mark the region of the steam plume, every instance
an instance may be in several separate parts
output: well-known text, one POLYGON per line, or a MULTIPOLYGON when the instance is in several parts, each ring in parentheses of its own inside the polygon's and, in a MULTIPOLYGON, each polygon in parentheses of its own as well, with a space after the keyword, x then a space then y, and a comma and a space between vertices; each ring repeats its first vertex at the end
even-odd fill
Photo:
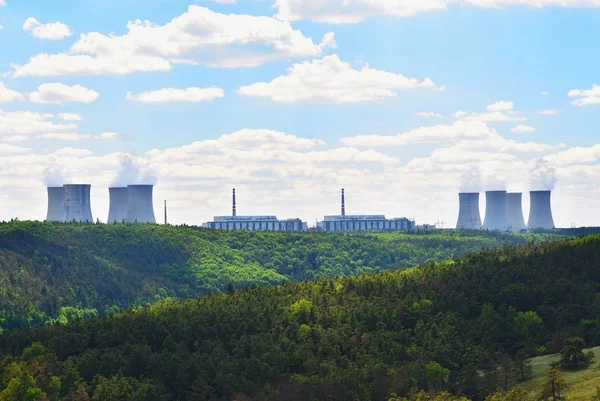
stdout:
POLYGON ((505 177, 500 176, 493 172, 487 172, 485 178, 485 183, 486 191, 503 191, 507 189, 507 185, 505 177))
POLYGON ((156 184, 157 178, 155 172, 151 169, 140 159, 134 159, 133 155, 126 154, 121 157, 119 170, 116 178, 112 181, 111 186, 115 187, 139 184, 150 185, 156 184))
POLYGON ((546 160, 542 159, 538 159, 534 161, 533 167, 531 171, 530 178, 530 190, 541 190, 545 191, 549 190, 553 190, 555 185, 557 181, 556 174, 556 169, 548 164, 546 160))
POLYGON ((50 187, 56 187, 61 186, 65 183, 65 179, 63 169, 58 162, 58 157, 54 156, 50 156, 50 164, 44 169, 43 174, 43 179, 45 186, 50 187))
POLYGON ((469 170, 462 175, 460 181, 460 193, 468 193, 481 192, 482 186, 482 174, 481 169, 477 166, 471 166, 469 170))

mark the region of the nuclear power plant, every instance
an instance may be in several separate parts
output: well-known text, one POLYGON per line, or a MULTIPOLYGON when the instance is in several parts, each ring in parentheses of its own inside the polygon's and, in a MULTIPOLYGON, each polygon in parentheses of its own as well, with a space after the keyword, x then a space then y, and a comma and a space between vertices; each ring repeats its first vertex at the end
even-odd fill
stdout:
POLYGON ((508 227, 507 202, 507 191, 486 191, 486 213, 483 228, 490 230, 506 231, 508 227))
POLYGON ((522 193, 507 193, 507 203, 508 225, 508 231, 519 232, 526 229, 522 205, 522 193))
POLYGON ((153 185, 127 185, 128 195, 127 214, 126 221, 132 223, 156 223, 153 206, 153 185))
POLYGON ((551 191, 530 191, 530 211, 528 223, 528 229, 554 229, 555 227, 552 213, 551 202, 551 191))
POLYGON ((109 190, 109 195, 110 201, 109 212, 107 222, 109 224, 126 222, 127 218, 129 196, 128 187, 110 187, 109 190))
POLYGON ((479 201, 480 193, 459 193, 459 215, 456 229, 473 229, 477 230, 482 228, 481 213, 480 215, 479 201))
POLYGON ((69 184, 64 186, 64 221, 69 222, 93 222, 90 197, 91 185, 85 184, 69 184))
POLYGON ((48 204, 46 220, 53 222, 63 222, 65 219, 65 192, 64 187, 47 187, 48 200, 48 204))

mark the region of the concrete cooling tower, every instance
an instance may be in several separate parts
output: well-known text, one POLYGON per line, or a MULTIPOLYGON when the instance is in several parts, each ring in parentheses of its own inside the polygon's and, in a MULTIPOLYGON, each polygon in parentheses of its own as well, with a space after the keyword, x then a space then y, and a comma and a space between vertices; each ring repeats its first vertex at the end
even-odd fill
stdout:
POLYGON ((109 189, 110 205, 109 209, 109 213, 107 221, 108 224, 121 223, 126 221, 128 209, 128 187, 113 187, 109 189))
POLYGON ((64 191, 65 201, 64 205, 65 221, 70 222, 74 221, 79 222, 93 222, 91 211, 90 193, 91 189, 91 185, 85 185, 71 184, 69 185, 64 185, 64 191))
POLYGON ((551 206, 551 191, 530 191, 530 197, 531 203, 530 208, 530 212, 528 224, 528 229, 534 229, 538 228, 545 229, 555 229, 551 206))
POLYGON ((156 223, 153 206, 153 185, 128 185, 128 197, 127 220, 129 222, 136 223, 156 223))
POLYGON ((46 221, 57 222, 63 222, 65 218, 65 191, 63 187, 47 187, 48 199, 48 205, 46 221))
POLYGON ((510 231, 517 232, 521 231, 526 229, 522 205, 522 193, 507 193, 507 203, 508 225, 510 231))
POLYGON ((479 204, 479 193, 459 193, 459 215, 456 229, 481 229, 482 225, 479 204))
POLYGON ((486 194, 486 212, 484 224, 484 228, 490 230, 506 231, 508 227, 507 200, 507 191, 488 191, 486 194))

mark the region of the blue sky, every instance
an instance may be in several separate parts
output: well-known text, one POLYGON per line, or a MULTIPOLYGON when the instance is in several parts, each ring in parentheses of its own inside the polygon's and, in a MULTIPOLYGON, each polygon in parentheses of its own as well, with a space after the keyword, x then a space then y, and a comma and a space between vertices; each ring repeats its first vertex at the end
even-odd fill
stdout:
POLYGON ((499 185, 515 191, 526 191, 542 182, 556 183, 554 205, 558 225, 598 224, 600 149, 597 126, 600 115, 599 47, 600 0, 540 0, 541 7, 531 7, 532 0, 429 0, 432 10, 423 9, 426 2, 378 0, 372 2, 331 0, 239 1, 233 4, 171 0, 66 0, 54 4, 39 0, 8 0, 0 10, 0 100, 0 111, 0 162, 4 169, 0 181, 6 195, 0 198, 0 218, 43 219, 45 212, 45 178, 93 183, 93 214, 103 220, 108 209, 107 188, 121 172, 124 158, 157 176, 156 205, 158 215, 162 198, 171 199, 173 223, 198 223, 228 211, 229 188, 237 186, 244 213, 272 213, 284 217, 301 217, 309 221, 337 211, 338 188, 347 187, 351 212, 414 216, 420 222, 443 220, 452 225, 457 215, 456 193, 462 185, 484 190, 499 185), (16 118, 16 112, 32 112, 49 124, 33 125, 16 118), (138 36, 128 33, 128 21, 149 20, 153 27, 137 25, 138 36), (141 101, 140 93, 155 91, 154 102, 141 101), (223 94, 214 98, 201 91, 219 87, 223 94), (78 121, 63 121, 61 113, 78 114, 78 121), (203 94, 191 99, 185 89, 194 88, 203 94), (539 158, 544 160, 544 172, 536 170, 539 158), (416 113, 431 113, 430 119, 416 113))

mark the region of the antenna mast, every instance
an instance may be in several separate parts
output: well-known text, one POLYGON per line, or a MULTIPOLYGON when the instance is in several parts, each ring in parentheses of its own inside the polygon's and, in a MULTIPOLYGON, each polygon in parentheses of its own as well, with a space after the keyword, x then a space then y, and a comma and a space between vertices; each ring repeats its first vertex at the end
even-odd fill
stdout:
POLYGON ((166 225, 168 224, 167 213, 167 202, 165 199, 164 204, 164 224, 166 225))
POLYGON ((341 215, 344 216, 345 216, 345 191, 342 187, 341 196, 341 215))
POLYGON ((237 214, 236 205, 236 195, 235 188, 233 188, 233 198, 232 211, 232 215, 234 218, 237 214))

